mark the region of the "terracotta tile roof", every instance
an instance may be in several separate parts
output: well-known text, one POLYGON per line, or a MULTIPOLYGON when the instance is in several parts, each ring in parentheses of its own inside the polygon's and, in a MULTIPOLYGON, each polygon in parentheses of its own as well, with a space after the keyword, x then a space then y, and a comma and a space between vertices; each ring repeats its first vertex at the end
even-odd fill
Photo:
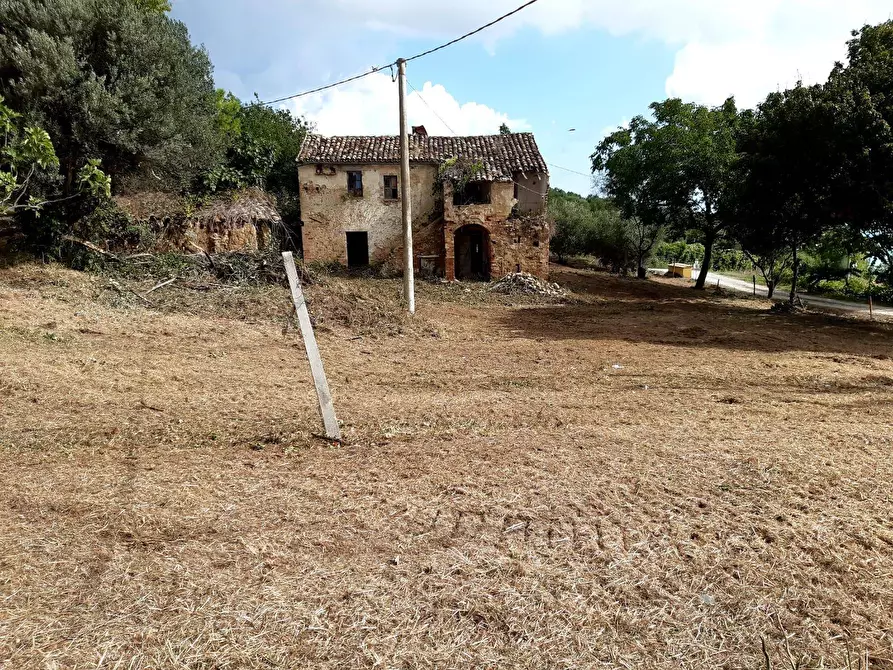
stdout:
MULTIPOLYGON (((466 158, 484 163, 482 180, 493 181, 511 181, 516 173, 525 172, 547 174, 548 170, 532 133, 513 133, 505 135, 451 137, 410 135, 410 161, 416 163, 438 164, 451 157, 466 158)), ((399 136, 340 136, 328 137, 312 134, 307 136, 298 157, 299 164, 336 164, 347 165, 399 163, 399 136)))

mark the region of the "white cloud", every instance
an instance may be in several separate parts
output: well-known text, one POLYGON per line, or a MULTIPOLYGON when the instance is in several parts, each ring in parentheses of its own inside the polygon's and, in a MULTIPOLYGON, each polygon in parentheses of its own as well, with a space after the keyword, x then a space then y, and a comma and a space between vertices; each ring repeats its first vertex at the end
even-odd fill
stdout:
MULTIPOLYGON (((499 40, 525 29, 551 36, 582 28, 598 29, 619 37, 631 37, 660 42, 676 51, 674 70, 666 82, 666 93, 717 105, 731 93, 744 105, 752 105, 773 90, 802 80, 809 83, 824 79, 836 61, 845 57, 845 44, 851 29, 891 18, 890 0, 622 0, 543 0, 470 39, 497 53, 499 40)), ((395 59, 409 37, 415 45, 433 45, 475 28, 519 6, 522 0, 453 0, 444 3, 415 0, 275 0, 174 0, 174 13, 201 30, 222 78, 234 83, 246 82, 236 91, 244 97, 256 89, 263 97, 272 98, 319 85, 395 59)), ((449 58, 448 50, 431 58, 449 58)), ((462 118, 476 115, 469 109, 462 118)))
MULTIPOLYGON (((397 135, 399 126, 397 85, 388 74, 377 73, 334 89, 294 100, 292 109, 316 124, 317 132, 326 135, 397 135)), ((522 119, 514 119, 487 106, 476 102, 459 103, 442 85, 426 82, 419 91, 407 90, 407 117, 411 125, 424 125, 431 135, 462 135, 495 134, 503 122, 516 131, 529 130, 529 124, 522 119)))
MULTIPOLYGON (((475 38, 492 50, 498 40, 522 28, 531 28, 550 36, 586 26, 601 29, 615 36, 638 36, 658 41, 678 49, 673 73, 666 82, 666 93, 717 105, 730 95, 735 95, 743 105, 752 105, 777 88, 789 86, 799 80, 810 83, 825 79, 836 61, 845 58, 845 43, 852 29, 891 18, 890 0, 625 0, 542 0, 475 38)), ((433 39, 458 35, 520 5, 519 0, 454 0, 448 3, 431 3, 414 0, 312 0, 320 12, 331 14, 332 19, 354 25, 357 30, 433 39)))

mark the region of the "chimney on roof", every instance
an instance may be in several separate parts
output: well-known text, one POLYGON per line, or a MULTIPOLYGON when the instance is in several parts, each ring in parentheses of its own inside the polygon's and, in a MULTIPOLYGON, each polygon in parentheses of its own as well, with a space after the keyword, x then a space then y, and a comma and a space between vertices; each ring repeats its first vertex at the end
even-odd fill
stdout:
POLYGON ((412 134, 420 136, 428 136, 427 131, 423 124, 418 126, 412 126, 412 134))

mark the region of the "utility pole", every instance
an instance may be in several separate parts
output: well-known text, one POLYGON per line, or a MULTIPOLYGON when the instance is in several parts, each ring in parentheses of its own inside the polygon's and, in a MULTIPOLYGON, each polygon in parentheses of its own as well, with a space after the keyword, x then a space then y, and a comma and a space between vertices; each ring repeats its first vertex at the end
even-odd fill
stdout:
POLYGON ((401 174, 401 202, 404 245, 404 295, 409 313, 414 314, 415 310, 412 224, 410 174, 409 143, 405 101, 406 89, 405 60, 401 58, 397 62, 398 68, 399 94, 401 174))

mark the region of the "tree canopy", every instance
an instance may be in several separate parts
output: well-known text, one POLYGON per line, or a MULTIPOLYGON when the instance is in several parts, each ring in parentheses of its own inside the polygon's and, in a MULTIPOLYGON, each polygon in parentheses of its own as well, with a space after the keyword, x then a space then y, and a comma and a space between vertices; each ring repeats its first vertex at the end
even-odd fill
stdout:
MULTIPOLYGON (((735 232, 743 248, 757 259, 775 259, 779 268, 787 262, 793 267, 791 302, 795 299, 800 268, 800 252, 821 242, 823 251, 816 256, 828 258, 827 248, 836 239, 840 257, 861 249, 889 267, 893 245, 893 85, 893 21, 855 31, 849 45, 849 64, 837 64, 825 84, 809 86, 798 85, 789 90, 770 94, 753 113, 746 114, 738 138, 737 176, 728 201, 728 215, 734 219, 735 232)), ((813 271, 813 279, 831 273, 831 269, 813 271)))
POLYGON ((601 176, 604 190, 627 218, 670 227, 681 238, 696 230, 704 244, 704 259, 696 287, 703 287, 717 239, 738 245, 762 272, 771 292, 787 271, 792 272, 790 301, 795 300, 803 255, 810 256, 811 283, 818 277, 850 273, 854 257, 866 253, 879 274, 889 276, 893 258, 893 20, 854 31, 848 46, 848 63, 837 63, 826 82, 772 93, 753 110, 738 112, 733 99, 714 109, 675 99, 652 103, 650 117, 639 116, 604 139, 592 155, 593 171, 601 176), (840 263, 847 258, 844 269, 820 266, 840 263))
POLYGON ((624 273, 633 269, 642 269, 662 236, 664 229, 660 226, 653 226, 636 217, 627 218, 612 201, 595 196, 584 197, 559 189, 550 189, 548 201, 548 215, 553 225, 552 250, 562 261, 569 256, 584 255, 593 256, 613 271, 624 273))
POLYGON ((217 113, 210 61, 203 49, 192 46, 185 25, 166 16, 167 3, 150 0, 53 0, 0 0, 0 14, 5 18, 0 37, 0 93, 6 97, 11 107, 53 136, 65 181, 63 189, 67 193, 73 189, 76 172, 91 157, 99 157, 112 176, 140 175, 159 188, 185 188, 217 162, 223 147, 214 125, 217 113))
POLYGON ((673 99, 651 104, 652 118, 639 116, 604 139, 592 155, 593 172, 602 174, 604 188, 628 218, 635 218, 653 227, 672 226, 678 231, 693 229, 702 233, 705 250, 702 270, 695 287, 703 288, 710 265, 714 243, 730 224, 722 215, 722 199, 732 179, 736 155, 736 134, 740 117, 733 99, 714 109, 673 99))

